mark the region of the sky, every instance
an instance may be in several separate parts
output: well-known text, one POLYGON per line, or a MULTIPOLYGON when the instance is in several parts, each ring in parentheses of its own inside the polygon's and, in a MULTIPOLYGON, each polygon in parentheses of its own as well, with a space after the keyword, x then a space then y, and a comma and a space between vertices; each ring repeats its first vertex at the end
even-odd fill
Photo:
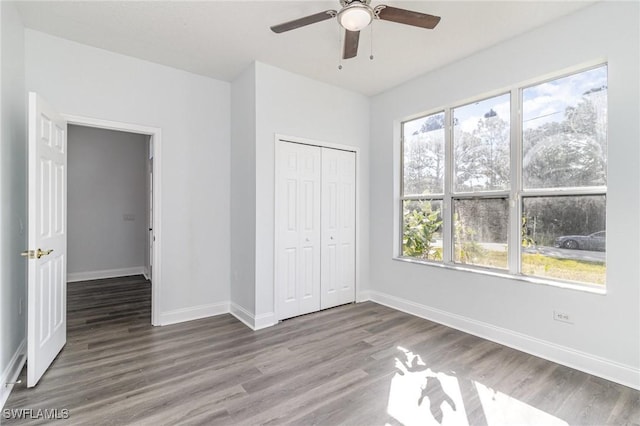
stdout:
MULTIPOLYGON (((524 129, 534 128, 552 121, 563 121, 566 107, 577 105, 584 93, 592 89, 607 86, 607 66, 603 65, 596 68, 539 84, 527 87, 522 90, 524 129)), ((463 131, 471 132, 485 113, 492 109, 504 120, 510 122, 510 95, 508 91, 507 93, 454 108, 453 113, 463 131)), ((426 117, 421 118, 404 123, 404 135, 410 135, 419 130, 426 117)))
POLYGON ((534 128, 551 121, 563 121, 566 107, 577 105, 585 92, 595 88, 607 87, 607 65, 583 72, 523 89, 523 120, 525 129, 534 128))
POLYGON ((502 120, 510 123, 510 92, 505 94, 465 105, 454 109, 453 114, 463 131, 469 133, 473 131, 477 126, 478 121, 482 119, 486 113, 493 109, 502 120))

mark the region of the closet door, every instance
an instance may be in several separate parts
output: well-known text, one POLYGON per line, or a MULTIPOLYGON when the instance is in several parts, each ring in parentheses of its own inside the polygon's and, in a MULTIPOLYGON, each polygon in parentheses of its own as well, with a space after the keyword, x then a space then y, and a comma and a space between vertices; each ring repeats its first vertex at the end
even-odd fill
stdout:
POLYGON ((321 151, 319 147, 284 142, 280 142, 277 160, 278 175, 276 184, 277 226, 278 237, 276 259, 276 300, 279 320, 320 310, 320 247, 321 151))
POLYGON ((322 244, 321 289, 321 310, 355 301, 355 206, 356 202, 355 181, 355 153, 327 148, 322 148, 322 191, 321 214, 322 244))

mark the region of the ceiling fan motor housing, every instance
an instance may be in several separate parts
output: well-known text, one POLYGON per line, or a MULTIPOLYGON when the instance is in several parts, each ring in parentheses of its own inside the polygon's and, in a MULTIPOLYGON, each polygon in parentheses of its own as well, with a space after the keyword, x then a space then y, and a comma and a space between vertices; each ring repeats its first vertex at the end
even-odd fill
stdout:
POLYGON ((337 18, 340 25, 348 31, 359 31, 368 26, 374 18, 374 11, 368 4, 371 0, 340 0, 344 7, 337 13, 337 18))
POLYGON ((349 5, 353 3, 360 3, 365 5, 369 5, 371 1, 372 0, 340 0, 341 5, 344 7, 349 5))

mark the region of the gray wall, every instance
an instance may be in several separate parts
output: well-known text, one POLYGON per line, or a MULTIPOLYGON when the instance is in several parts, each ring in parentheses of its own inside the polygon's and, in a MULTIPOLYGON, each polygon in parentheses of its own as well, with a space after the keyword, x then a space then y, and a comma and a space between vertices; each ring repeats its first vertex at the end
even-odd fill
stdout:
POLYGON ((575 13, 413 80, 372 99, 371 180, 371 236, 371 280, 372 298, 431 318, 559 362, 640 388, 640 314, 638 308, 640 297, 640 233, 639 174, 638 167, 640 131, 638 121, 640 114, 639 88, 640 38, 638 23, 639 7, 638 2, 600 2, 575 13), (601 294, 474 273, 397 261, 393 260, 394 232, 399 227, 394 218, 394 207, 398 205, 399 147, 399 121, 406 117, 504 88, 584 64, 603 60, 609 63, 608 107, 609 121, 607 217, 607 294, 601 294), (553 320, 554 308, 572 314, 574 324, 564 324, 553 320))
POLYGON ((0 29, 1 33, 0 70, 0 214, 0 407, 4 402, 9 390, 3 383, 12 378, 4 376, 14 373, 7 368, 15 366, 15 361, 19 351, 26 349, 23 345, 26 334, 25 330, 26 314, 26 261, 19 255, 26 247, 26 112, 24 35, 21 20, 13 4, 2 1, 0 5, 0 29))
POLYGON ((231 214, 232 237, 231 242, 231 311, 256 328, 275 324, 273 271, 274 263, 274 190, 275 134, 350 146, 359 149, 358 183, 359 216, 357 274, 360 292, 368 285, 368 215, 369 174, 368 170, 369 108, 368 98, 360 94, 326 84, 256 61, 232 83, 231 214))
POLYGON ((68 277, 73 280, 80 273, 95 273, 99 276, 101 271, 135 268, 142 270, 145 265, 145 257, 147 233, 147 200, 146 183, 147 135, 68 125, 68 277))
POLYGON ((161 197, 161 264, 154 269, 154 277, 162 280, 156 296, 159 303, 157 324, 168 324, 217 314, 228 311, 229 292, 230 238, 230 83, 220 81, 81 44, 26 29, 25 36, 26 85, 28 90, 39 92, 54 108, 63 113, 161 128, 161 188, 153 192, 161 197))
POLYGON ((275 147, 274 138, 276 134, 345 145, 359 149, 357 162, 357 192, 358 214, 356 274, 359 293, 367 286, 369 266, 369 170, 370 108, 369 98, 361 94, 333 86, 256 61, 255 67, 256 83, 256 238, 256 318, 274 319, 274 237, 275 147))
POLYGON ((231 155, 231 197, 230 201, 231 233, 231 273, 230 290, 231 302, 237 310, 245 311, 249 315, 255 315, 255 273, 256 251, 255 243, 256 233, 256 153, 255 145, 256 129, 256 110, 255 101, 256 95, 255 64, 252 64, 232 82, 231 101, 231 130, 232 134, 231 155))

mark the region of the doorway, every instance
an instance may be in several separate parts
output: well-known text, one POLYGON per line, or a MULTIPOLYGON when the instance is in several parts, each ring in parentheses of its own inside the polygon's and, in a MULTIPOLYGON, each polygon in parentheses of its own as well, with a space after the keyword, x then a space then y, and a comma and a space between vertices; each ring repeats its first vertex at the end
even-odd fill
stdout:
MULTIPOLYGON (((105 278, 118 276, 142 274, 151 282, 151 325, 160 325, 159 317, 160 313, 159 305, 161 286, 161 269, 160 264, 161 238, 161 129, 133 124, 62 114, 70 130, 79 130, 98 133, 112 132, 124 139, 130 138, 128 142, 141 144, 143 155, 136 162, 139 168, 138 173, 142 178, 137 183, 138 189, 135 193, 140 202, 137 211, 126 210, 124 202, 119 204, 120 210, 112 209, 108 221, 120 228, 119 231, 132 231, 138 234, 136 239, 137 261, 121 267, 113 266, 96 270, 105 278)), ((93 256, 104 254, 109 257, 110 265, 116 265, 128 253, 110 253, 113 248, 113 240, 109 245, 93 251, 93 256)), ((68 275, 72 281, 74 271, 70 268, 68 275)), ((100 241, 94 241, 89 244, 98 245, 100 241)), ((115 240, 114 235, 108 237, 115 240)))
POLYGON ((67 147, 68 157, 67 188, 67 283, 137 275, 150 276, 148 234, 151 227, 149 204, 151 193, 149 186, 150 165, 149 156, 150 147, 148 135, 82 126, 68 125, 67 147))
MULTIPOLYGON (((126 131, 150 136, 150 152, 154 163, 153 186, 157 194, 153 199, 153 239, 155 244, 153 252, 153 263, 156 267, 151 285, 151 325, 159 325, 160 257, 160 187, 161 166, 160 157, 161 135, 160 129, 129 124, 60 114, 35 92, 29 92, 28 123, 28 240, 30 248, 20 253, 28 260, 27 267, 27 387, 35 386, 65 345, 67 320, 67 211, 68 205, 67 192, 68 162, 67 131, 69 124, 109 130, 126 131)), ((96 245, 102 243, 99 238, 89 242, 96 245)), ((123 219, 131 217, 124 214, 123 219)))

